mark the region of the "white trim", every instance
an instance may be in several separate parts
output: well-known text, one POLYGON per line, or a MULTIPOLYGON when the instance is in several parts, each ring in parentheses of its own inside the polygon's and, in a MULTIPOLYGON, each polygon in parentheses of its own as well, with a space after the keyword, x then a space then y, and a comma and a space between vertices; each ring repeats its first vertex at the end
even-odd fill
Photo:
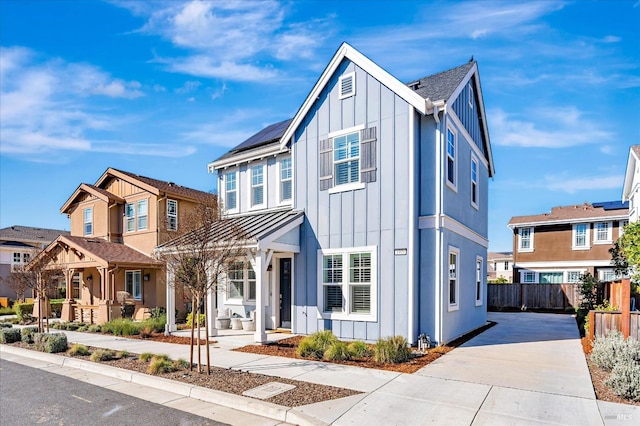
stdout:
POLYGON ((526 227, 533 227, 551 225, 564 224, 583 223, 587 222, 590 223, 606 221, 624 220, 628 219, 626 214, 613 216, 603 217, 575 218, 571 219, 530 222, 515 223, 515 224, 509 223, 511 224, 506 225, 511 229, 526 227))
POLYGON ((339 99, 344 99, 350 97, 355 96, 356 92, 356 74, 355 72, 352 72, 344 74, 343 75, 339 77, 338 83, 339 99), (342 91, 342 82, 349 78, 353 79, 352 80, 352 87, 351 91, 345 94, 342 91))
POLYGON ((94 208, 95 204, 93 204, 89 207, 84 207, 83 210, 83 236, 90 236, 94 234, 94 208), (85 214, 87 210, 90 210, 91 216, 91 222, 86 222, 85 214), (91 224, 91 232, 89 233, 86 232, 86 225, 89 223, 91 224))
POLYGON ((480 181, 479 177, 480 173, 478 159, 472 151, 471 155, 470 168, 470 204, 474 209, 479 210, 480 188, 480 181), (473 169, 474 163, 476 167, 475 187, 474 191, 474 186, 473 169), (476 199, 474 203, 474 194, 476 199))
POLYGON ((467 88, 468 106, 472 109, 474 109, 474 104, 473 106, 474 100, 474 95, 473 88, 471 83, 471 79, 470 79, 467 84, 467 88))
POLYGON ((331 194, 349 191, 364 189, 366 185, 365 183, 359 182, 355 182, 353 183, 345 184, 341 185, 333 186, 327 190, 329 194, 331 194))
POLYGON ((283 155, 285 156, 276 157, 276 164, 277 162, 276 171, 277 175, 276 194, 276 204, 279 206, 287 206, 293 204, 293 190, 294 186, 293 169, 293 159, 291 155, 283 155), (291 198, 287 200, 282 200, 282 161, 288 158, 291 162, 291 178, 287 181, 291 181, 291 198))
POLYGON ((460 306, 460 249, 456 247, 452 246, 448 246, 448 252, 446 260, 447 270, 447 278, 446 282, 447 288, 447 298, 448 312, 455 311, 459 310, 460 306), (455 303, 450 303, 451 297, 450 291, 451 289, 450 279, 451 280, 450 274, 451 268, 450 258, 453 253, 456 257, 455 268, 455 275, 456 273, 455 282, 455 303))
POLYGON ((478 244, 487 249, 489 244, 489 240, 451 217, 443 215, 437 227, 436 224, 437 221, 435 216, 422 216, 418 218, 418 228, 421 229, 444 228, 478 244))
POLYGON ((582 222, 583 223, 577 223, 572 225, 572 250, 591 250, 590 239, 590 224, 582 222), (576 246, 576 229, 578 225, 583 225, 586 227, 585 232, 585 246, 576 246))
POLYGON ((457 131, 453 129, 455 127, 448 124, 446 127, 447 129, 445 141, 446 143, 445 156, 444 154, 445 164, 445 181, 447 186, 452 190, 457 193, 458 177, 458 160, 459 156, 458 147, 459 149, 457 131), (454 153, 453 157, 453 184, 449 179, 449 169, 448 165, 449 159, 449 152, 448 148, 449 144, 449 132, 451 132, 453 136, 453 149, 454 153))
POLYGON ((247 169, 248 191, 249 202, 248 207, 249 211, 257 210, 261 210, 266 208, 268 204, 268 170, 267 166, 266 161, 250 165, 247 169), (261 166, 262 170, 262 177, 263 199, 261 204, 253 205, 253 169, 261 166))
POLYGON ((165 208, 165 212, 167 224, 167 231, 177 231, 179 226, 178 222, 179 218, 179 205, 178 200, 167 198, 166 201, 165 208), (171 202, 175 203, 175 229, 169 229, 169 203, 171 202))
POLYGON ((569 268, 584 267, 588 267, 592 266, 594 267, 611 266, 611 260, 582 260, 580 261, 550 261, 528 262, 519 262, 513 265, 514 267, 523 269, 542 268, 561 268, 565 267, 569 268))
POLYGON ((278 154, 281 150, 279 146, 270 146, 259 149, 251 150, 243 154, 237 154, 230 157, 212 162, 208 164, 208 172, 211 173, 220 169, 234 166, 238 166, 243 163, 251 162, 257 160, 263 160, 264 158, 278 154))
POLYGON ((408 224, 408 288, 408 341, 410 345, 413 345, 417 336, 417 322, 415 318, 416 283, 414 267, 415 269, 417 251, 415 247, 417 225, 416 220, 417 216, 415 196, 415 170, 416 166, 415 151, 415 114, 413 106, 408 105, 409 123, 409 180, 408 189, 409 193, 408 224))
POLYGON ((619 233, 618 238, 622 236, 624 233, 624 226, 626 226, 629 222, 628 218, 624 220, 620 220, 618 223, 618 225, 619 233))
POLYGON ((397 95, 415 108, 424 115, 427 115, 429 101, 425 99, 383 69, 368 58, 363 55, 347 43, 343 43, 340 47, 327 66, 300 108, 299 109, 281 138, 280 149, 284 150, 289 142, 293 137, 295 132, 308 112, 316 101, 321 92, 328 83, 344 58, 347 58, 397 95))
POLYGON ((463 135, 466 141, 476 155, 480 160, 485 167, 489 168, 489 164, 486 158, 481 151, 471 136, 466 129, 453 109, 449 109, 447 112, 448 114, 448 118, 452 119, 455 125, 457 130, 463 135))
POLYGON ((357 125, 352 127, 331 132, 327 135, 327 138, 331 139, 337 137, 347 134, 354 133, 363 130, 365 127, 364 123, 360 125, 357 125))
POLYGON ((240 171, 239 169, 240 168, 228 171, 224 171, 222 175, 222 191, 219 191, 219 194, 222 194, 224 213, 233 214, 240 212, 240 193, 239 189, 240 185, 240 171), (235 208, 231 209, 227 208, 227 174, 235 173, 235 186, 236 200, 236 204, 235 208))
POLYGON ((521 227, 523 228, 518 228, 517 243, 517 251, 522 253, 529 252, 533 252, 534 250, 534 236, 535 232, 534 227, 521 227), (523 248, 521 239, 522 241, 521 231, 524 229, 529 229, 529 235, 530 243, 528 248, 523 248))
POLYGON ((593 230, 593 245, 608 244, 613 244, 612 236, 613 234, 613 221, 601 221, 594 223, 593 230), (597 240, 598 232, 598 225, 601 223, 607 223, 607 240, 597 240))
POLYGON ((476 276, 474 281, 475 285, 474 287, 475 297, 475 306, 483 306, 485 279, 486 281, 486 269, 484 268, 485 260, 480 256, 476 256, 476 265, 475 263, 476 268, 475 273, 476 271, 476 276), (480 287, 479 298, 477 291, 478 279, 480 282, 480 287), (480 263, 480 273, 478 277, 478 263, 480 263))

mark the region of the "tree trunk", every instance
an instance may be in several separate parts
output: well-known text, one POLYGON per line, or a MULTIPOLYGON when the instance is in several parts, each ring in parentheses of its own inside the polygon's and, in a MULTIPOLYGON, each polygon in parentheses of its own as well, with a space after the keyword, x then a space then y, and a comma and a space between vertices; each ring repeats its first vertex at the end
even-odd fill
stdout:
POLYGON ((46 321, 46 332, 48 333, 50 332, 49 327, 49 320, 48 315, 50 310, 49 307, 49 299, 45 291, 45 299, 44 297, 45 303, 45 308, 47 313, 45 321, 46 321))
POLYGON ((208 305, 208 295, 204 295, 204 314, 205 328, 206 350, 206 358, 207 374, 209 375, 211 374, 210 361, 209 332, 209 323, 208 318, 209 314, 208 305))
POLYGON ((200 308, 201 296, 199 293, 197 296, 197 304, 198 302, 196 314, 197 316, 197 347, 198 353, 197 351, 198 365, 198 373, 202 373, 201 347, 201 334, 200 330, 201 326, 200 319, 200 308))
POLYGON ((193 355, 194 347, 194 328, 195 324, 194 311, 195 297, 192 296, 192 308, 191 315, 192 313, 191 329, 190 350, 190 371, 194 370, 193 369, 193 363, 194 359, 193 355))

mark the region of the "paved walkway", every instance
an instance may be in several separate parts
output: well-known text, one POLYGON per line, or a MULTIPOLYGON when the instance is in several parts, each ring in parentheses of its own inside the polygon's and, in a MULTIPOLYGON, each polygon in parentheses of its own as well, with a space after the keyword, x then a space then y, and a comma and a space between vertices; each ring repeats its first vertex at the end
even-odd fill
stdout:
MULTIPOLYGON (((566 315, 523 313, 490 313, 488 318, 498 324, 460 347, 414 374, 402 374, 319 362, 234 352, 228 349, 250 343, 253 334, 228 331, 216 338, 219 343, 212 346, 212 365, 358 390, 364 394, 278 412, 273 418, 301 424, 371 425, 404 424, 501 425, 526 424, 597 425, 608 424, 633 425, 640 419, 640 407, 596 401, 574 319, 566 315)), ((176 359, 189 357, 189 346, 145 341, 84 333, 67 332, 70 342, 133 352, 165 353, 176 359)), ((235 397, 229 404, 236 409, 266 416, 275 409, 271 404, 243 397, 235 397)), ((288 335, 269 334, 269 339, 283 338, 288 335)), ((3 347, 2 358, 8 356, 7 349, 3 347)), ((234 424, 245 424, 239 417, 234 424)), ((209 402, 224 400, 219 396, 209 402)), ((191 389, 190 396, 199 395, 191 389)))

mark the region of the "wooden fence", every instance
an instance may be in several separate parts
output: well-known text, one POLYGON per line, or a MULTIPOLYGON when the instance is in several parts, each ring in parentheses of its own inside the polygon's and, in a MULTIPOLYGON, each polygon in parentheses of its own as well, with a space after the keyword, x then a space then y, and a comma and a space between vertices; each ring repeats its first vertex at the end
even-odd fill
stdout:
POLYGON ((611 305, 619 307, 621 311, 589 311, 589 336, 592 340, 596 337, 600 337, 605 336, 612 331, 620 331, 625 338, 630 337, 640 341, 640 312, 630 310, 630 279, 625 279, 620 281, 609 283, 607 291, 611 305))
POLYGON ((544 309, 561 310, 578 306, 579 302, 578 284, 512 284, 487 284, 488 290, 487 298, 488 308, 492 310, 509 309, 520 309, 524 307, 528 309, 544 309))

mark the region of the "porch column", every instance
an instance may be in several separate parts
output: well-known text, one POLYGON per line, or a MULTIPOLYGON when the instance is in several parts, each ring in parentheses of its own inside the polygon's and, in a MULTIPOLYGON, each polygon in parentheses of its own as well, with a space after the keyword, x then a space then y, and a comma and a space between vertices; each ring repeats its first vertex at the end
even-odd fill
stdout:
POLYGON ((61 315, 61 320, 69 322, 74 320, 73 314, 73 310, 72 305, 74 302, 72 295, 72 280, 74 272, 73 269, 66 269, 64 272, 66 288, 65 300, 63 303, 61 315))
POLYGON ((267 268, 272 256, 273 252, 272 250, 267 251, 260 250, 256 254, 251 263, 256 273, 256 310, 255 314, 256 330, 254 337, 254 341, 260 343, 267 343, 267 338, 265 328, 265 303, 268 297, 266 293, 268 288, 267 272, 267 268))
POLYGON ((172 332, 177 331, 175 313, 175 296, 174 273, 171 267, 167 264, 166 271, 166 316, 165 335, 170 335, 172 332))
MULTIPOLYGON (((214 288, 210 288, 207 294, 207 315, 209 334, 210 337, 214 337, 218 335, 218 331, 216 327, 217 310, 216 299, 216 290, 215 286, 211 286, 214 288)), ((211 279, 211 277, 208 278, 211 279)))

